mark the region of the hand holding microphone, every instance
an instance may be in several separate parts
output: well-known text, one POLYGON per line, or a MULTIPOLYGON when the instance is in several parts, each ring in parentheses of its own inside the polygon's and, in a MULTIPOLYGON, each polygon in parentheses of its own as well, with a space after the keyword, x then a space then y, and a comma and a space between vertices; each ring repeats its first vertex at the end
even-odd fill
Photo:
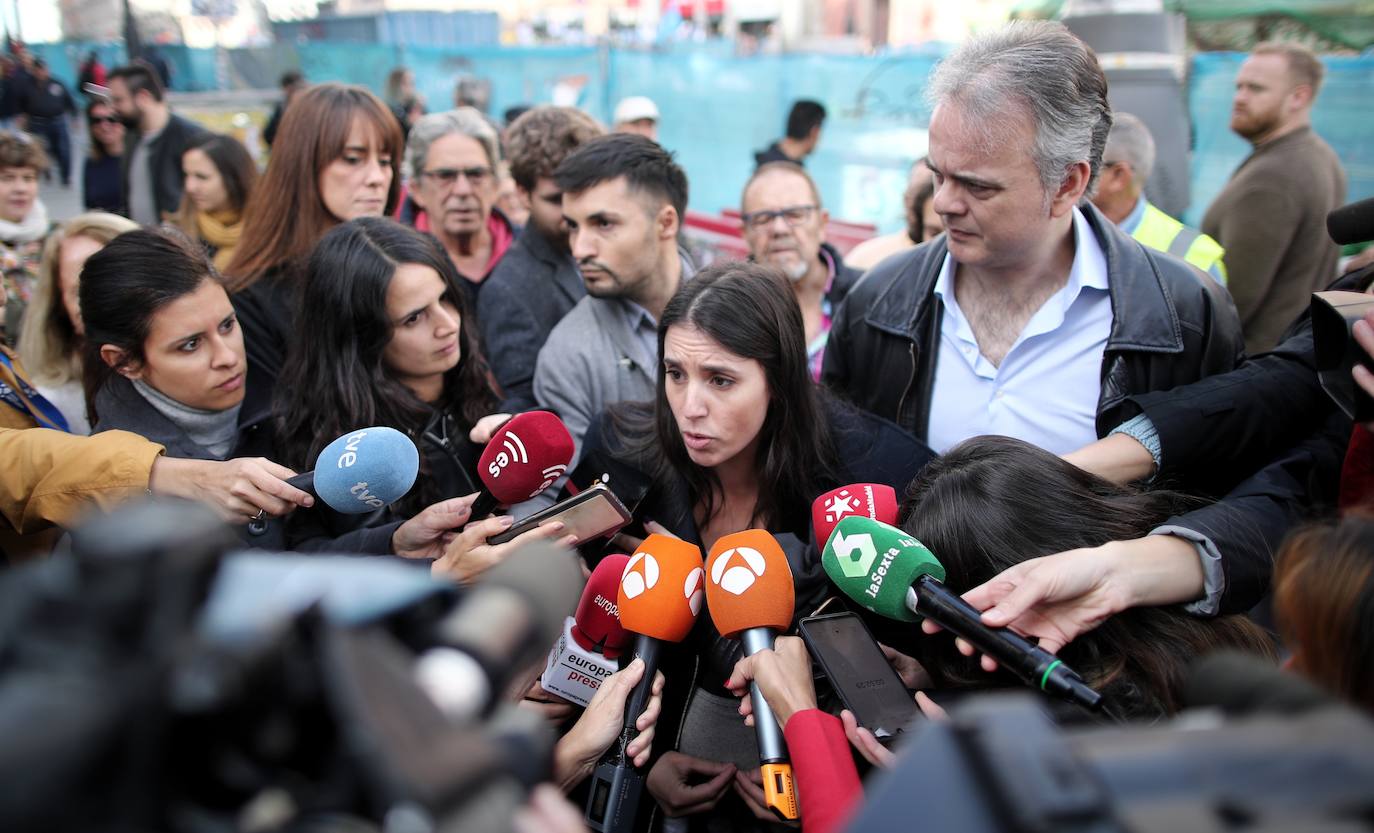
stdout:
POLYGON ((799 711, 817 708, 817 701, 812 673, 811 661, 804 642, 798 637, 781 636, 775 640, 774 647, 743 658, 737 664, 726 685, 732 692, 741 697, 740 713, 745 716, 747 725, 755 725, 752 699, 744 695, 750 694, 750 684, 755 683, 783 729, 792 715, 799 711))
MULTIPOLYGON (((718 538, 707 561, 707 603, 713 623, 724 637, 740 639, 747 657, 773 649, 777 635, 791 627, 795 604, 795 594, 790 566, 782 549, 772 535, 762 530, 748 530, 718 538)), ((759 747, 764 805, 782 821, 798 819, 798 808, 791 764, 779 722, 757 682, 750 684, 753 719, 759 747)))

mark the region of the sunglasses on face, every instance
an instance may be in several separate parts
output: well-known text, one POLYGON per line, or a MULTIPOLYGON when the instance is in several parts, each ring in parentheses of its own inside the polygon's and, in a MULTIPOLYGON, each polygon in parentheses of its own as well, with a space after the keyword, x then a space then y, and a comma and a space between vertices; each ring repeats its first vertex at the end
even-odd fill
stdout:
POLYGON ((95 116, 90 118, 91 125, 110 124, 119 124, 119 119, 114 116, 95 116))

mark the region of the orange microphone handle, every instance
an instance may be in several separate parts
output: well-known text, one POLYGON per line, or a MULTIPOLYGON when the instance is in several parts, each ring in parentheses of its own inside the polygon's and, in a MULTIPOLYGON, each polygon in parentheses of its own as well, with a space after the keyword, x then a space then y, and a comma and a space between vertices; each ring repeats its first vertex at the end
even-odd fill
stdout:
POLYGON ((762 784, 765 797, 765 806, 783 821, 796 821, 799 815, 791 762, 783 761, 771 763, 762 763, 761 768, 762 784))

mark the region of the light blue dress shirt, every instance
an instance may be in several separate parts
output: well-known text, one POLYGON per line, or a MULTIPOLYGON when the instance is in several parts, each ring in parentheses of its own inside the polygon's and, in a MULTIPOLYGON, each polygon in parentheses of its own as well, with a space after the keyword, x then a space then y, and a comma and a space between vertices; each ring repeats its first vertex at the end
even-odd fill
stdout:
POLYGON ((980 351, 970 324, 956 301, 954 285, 957 263, 947 254, 934 290, 944 307, 928 429, 928 444, 940 454, 968 437, 989 434, 1016 437, 1061 455, 1097 439, 1096 414, 1101 388, 1101 366, 1113 319, 1105 255, 1081 211, 1073 209, 1075 255, 1067 283, 1036 311, 999 366, 994 366, 980 351))

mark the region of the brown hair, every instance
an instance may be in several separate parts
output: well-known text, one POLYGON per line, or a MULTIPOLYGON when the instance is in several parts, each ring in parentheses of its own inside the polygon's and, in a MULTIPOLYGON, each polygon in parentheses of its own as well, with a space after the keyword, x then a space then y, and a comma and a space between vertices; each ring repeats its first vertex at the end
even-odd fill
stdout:
POLYGON ((384 211, 389 216, 396 205, 401 185, 400 166, 405 146, 400 126, 384 103, 364 87, 330 83, 313 86, 298 95, 284 113, 268 167, 255 186, 244 211, 245 222, 241 240, 226 271, 226 287, 233 293, 251 286, 269 270, 285 265, 300 268, 322 235, 340 221, 330 214, 319 191, 319 177, 324 168, 342 155, 355 119, 361 118, 371 128, 383 154, 390 153, 392 176, 384 211))
POLYGON ((1325 68, 1313 51, 1301 44, 1289 42, 1267 41, 1258 44, 1251 50, 1251 55, 1279 55, 1286 60, 1289 77, 1294 86, 1306 85, 1310 88, 1312 100, 1316 98, 1324 78, 1325 68))
POLYGON ((551 178, 558 165, 576 149, 591 139, 605 134, 605 130, 590 115, 573 107, 540 106, 525 112, 508 127, 504 135, 504 143, 511 176, 518 186, 528 192, 533 192, 538 178, 551 178))
POLYGON ((49 167, 48 157, 37 139, 28 133, 16 132, 0 133, 0 169, 9 168, 32 168, 41 173, 49 167))
POLYGON ((1277 558, 1274 576, 1274 613, 1285 643, 1293 652, 1293 668, 1340 697, 1366 710, 1374 713, 1374 516, 1351 514, 1337 524, 1310 527, 1295 534, 1284 544, 1277 558))
MULTIPOLYGON (((257 166, 248 150, 233 135, 211 134, 188 147, 182 154, 182 160, 191 150, 199 150, 209 159, 220 175, 228 202, 227 209, 241 218, 258 176, 257 166)), ((181 203, 171 222, 194 239, 198 239, 200 233, 196 223, 196 210, 190 198, 184 192, 181 203)))

